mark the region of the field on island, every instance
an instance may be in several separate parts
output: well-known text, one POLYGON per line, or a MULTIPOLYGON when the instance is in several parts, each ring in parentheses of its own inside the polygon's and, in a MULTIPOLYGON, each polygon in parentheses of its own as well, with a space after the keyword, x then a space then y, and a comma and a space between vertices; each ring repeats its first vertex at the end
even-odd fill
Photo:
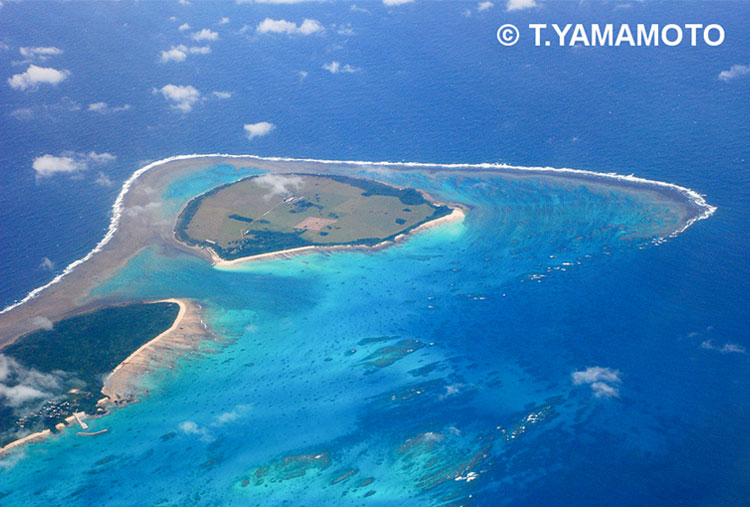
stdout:
POLYGON ((401 189, 373 181, 345 177, 296 174, 253 177, 215 189, 191 201, 181 213, 176 230, 179 239, 190 244, 212 247, 221 257, 228 259, 310 245, 373 244, 393 237, 431 219, 449 213, 449 208, 432 204, 414 189, 401 189))

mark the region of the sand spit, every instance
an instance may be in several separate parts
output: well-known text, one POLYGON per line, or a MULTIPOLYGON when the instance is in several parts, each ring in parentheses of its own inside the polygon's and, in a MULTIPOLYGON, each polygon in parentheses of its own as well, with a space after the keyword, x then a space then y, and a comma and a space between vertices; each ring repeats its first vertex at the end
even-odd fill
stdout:
POLYGON ((115 368, 104 381, 102 392, 114 405, 121 405, 136 399, 139 391, 137 384, 139 377, 144 373, 150 371, 155 367, 167 366, 178 357, 188 352, 196 349, 200 342, 213 336, 202 318, 201 306, 193 301, 181 299, 166 299, 155 302, 167 302, 179 304, 180 309, 178 315, 171 327, 136 350, 115 368))
POLYGON ((407 233, 396 238, 397 240, 402 237, 408 237, 409 235, 417 233, 450 223, 461 222, 465 219, 466 213, 465 209, 462 207, 453 207, 451 213, 427 222, 423 223, 407 233))

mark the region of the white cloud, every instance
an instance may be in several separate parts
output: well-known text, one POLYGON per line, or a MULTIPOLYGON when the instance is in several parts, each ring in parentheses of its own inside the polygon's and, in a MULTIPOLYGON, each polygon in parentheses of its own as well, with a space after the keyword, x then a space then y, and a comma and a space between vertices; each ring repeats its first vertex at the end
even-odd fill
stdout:
POLYGON ((259 33, 286 33, 291 34, 296 32, 298 28, 296 23, 284 20, 274 20, 270 18, 267 18, 259 23, 256 30, 259 33))
POLYGON ((124 210, 125 215, 129 217, 135 217, 145 213, 153 211, 161 207, 161 203, 157 201, 153 201, 143 205, 136 205, 129 207, 124 210))
POLYGON ((191 26, 187 23, 185 23, 181 25, 178 28, 179 31, 185 31, 190 30, 191 26))
POLYGON ((28 401, 35 399, 43 398, 47 396, 47 394, 35 388, 24 385, 16 385, 11 387, 4 384, 0 384, 0 399, 4 399, 6 404, 12 407, 16 407, 28 401))
POLYGON ((619 374, 621 373, 617 370, 613 370, 609 368, 604 368, 596 366, 598 367, 589 367, 582 371, 577 371, 572 374, 573 382, 577 385, 584 383, 592 383, 597 381, 614 382, 620 382, 619 374))
POLYGON ((221 91, 215 91, 211 93, 216 97, 220 99, 227 99, 231 98, 232 94, 231 92, 221 91))
POLYGON ((97 112, 103 113, 104 112, 108 110, 108 107, 107 103, 103 102, 96 102, 98 103, 93 103, 89 104, 88 111, 97 112))
MULTIPOLYGON (((32 320, 32 324, 35 329, 53 330, 53 324, 50 319, 42 316, 37 316, 32 320)), ((45 262, 41 263, 45 266, 49 263, 51 270, 55 265, 45 257, 44 260, 45 262)))
POLYGON ((36 104, 29 107, 15 109, 9 114, 14 118, 21 120, 30 120, 44 116, 57 121, 59 113, 80 111, 82 105, 66 97, 62 97, 59 102, 51 104, 36 104))
POLYGON ((191 421, 184 421, 179 424, 179 428, 183 433, 188 434, 196 434, 200 432, 199 427, 195 422, 191 421))
POLYGON ((195 435, 200 436, 202 441, 212 441, 213 439, 206 428, 202 428, 196 423, 192 421, 184 421, 179 424, 179 428, 184 434, 189 435, 195 435))
POLYGON ((742 354, 746 353, 746 349, 742 346, 737 344, 729 343, 725 343, 719 351, 723 353, 742 353, 742 354))
POLYGON ((302 24, 300 26, 298 32, 303 35, 308 35, 320 32, 324 30, 323 26, 316 20, 312 19, 304 19, 302 24))
POLYGON ((222 17, 218 23, 219 25, 223 25, 228 23, 230 22, 230 18, 226 17, 222 17))
POLYGON ((121 106, 111 107, 105 102, 98 102, 89 104, 88 109, 89 112, 94 112, 102 114, 110 113, 114 113, 128 110, 131 108, 130 104, 125 104, 121 106))
POLYGON ((445 438, 443 434, 434 432, 427 432, 421 435, 424 441, 429 442, 439 442, 443 440, 445 438))
POLYGON ((45 60, 50 57, 59 55, 63 53, 61 49, 54 47, 22 47, 18 49, 24 58, 37 58, 41 60, 45 60))
POLYGON ((206 28, 204 28, 198 32, 194 32, 191 36, 192 39, 196 41, 216 41, 219 37, 218 33, 206 28))
POLYGON ((266 18, 257 25, 256 31, 262 34, 269 33, 293 35, 309 35, 324 31, 324 28, 320 22, 314 19, 304 19, 299 26, 293 22, 285 20, 275 20, 270 18, 266 18))
POLYGON ((384 5, 389 6, 397 6, 413 2, 415 0, 382 0, 384 5))
POLYGON ((13 371, 13 367, 16 363, 13 359, 6 356, 0 354, 0 382, 4 381, 10 377, 13 371))
POLYGON ((45 257, 44 256, 40 265, 40 268, 51 271, 54 270, 55 265, 49 258, 45 257))
POLYGON ((337 61, 333 61, 321 67, 333 74, 346 73, 353 73, 361 70, 348 64, 344 65, 337 61))
POLYGON ((55 156, 48 154, 35 158, 32 165, 38 179, 52 176, 56 174, 74 174, 87 170, 90 163, 100 164, 114 161, 116 157, 108 153, 97 153, 92 151, 88 153, 64 152, 59 156, 55 156))
POLYGON ((507 5, 507 11, 511 11, 522 10, 537 7, 538 5, 535 0, 508 0, 507 5))
POLYGON ((186 113, 192 110, 192 106, 200 99, 200 93, 197 89, 189 85, 185 86, 179 85, 169 84, 157 90, 163 95, 165 99, 172 103, 172 107, 186 113))
POLYGON ((483 1, 485 2, 480 2, 477 7, 477 12, 482 12, 491 8, 495 5, 493 3, 489 1, 483 1))
POLYGON ((461 388, 464 384, 451 384, 445 386, 445 392, 439 396, 439 399, 442 400, 448 397, 459 393, 461 388))
POLYGON ((160 63, 166 63, 172 61, 177 62, 181 62, 185 60, 189 54, 210 54, 211 50, 210 46, 194 46, 188 47, 184 45, 180 45, 176 46, 172 46, 169 50, 162 51, 160 55, 160 63))
POLYGON ((107 175, 100 171, 95 181, 96 184, 102 186, 106 187, 110 187, 114 184, 113 183, 107 175))
POLYGON ((619 390, 615 387, 609 384, 602 382, 591 382, 591 388, 593 392, 596 397, 604 397, 606 398, 619 397, 619 390))
POLYGON ((596 397, 604 397, 606 398, 619 397, 619 390, 617 386, 621 385, 620 371, 596 366, 594 367, 589 367, 582 371, 576 371, 571 374, 572 380, 574 385, 588 384, 596 397))
POLYGON ((219 425, 227 424, 227 423, 235 421, 239 418, 239 414, 235 411, 226 412, 218 416, 216 420, 216 424, 219 425))
POLYGON ((86 155, 86 159, 87 159, 95 163, 100 163, 98 164, 110 162, 116 160, 115 156, 109 153, 98 153, 91 151, 86 155))
POLYGON ((266 173, 254 179, 255 182, 260 186, 268 188, 268 193, 263 196, 267 199, 275 195, 287 195, 292 193, 304 183, 300 176, 266 173))
POLYGON ((22 91, 28 89, 36 89, 39 84, 47 84, 56 85, 68 78, 71 73, 65 69, 61 70, 47 67, 41 67, 31 64, 25 72, 20 74, 16 74, 9 78, 8 82, 11 88, 22 91))
POLYGON ((216 417, 215 421, 210 425, 215 426, 220 426, 236 421, 242 417, 252 408, 251 405, 246 405, 238 405, 232 410, 228 412, 225 412, 216 417))
POLYGON ((351 24, 346 24, 348 25, 343 25, 338 28, 337 32, 339 35, 343 35, 348 36, 355 35, 355 31, 352 29, 351 24))
POLYGON ((702 349, 711 350, 717 351, 724 354, 729 353, 738 353, 745 354, 746 352, 746 348, 738 344, 730 343, 726 343, 722 346, 715 346, 711 340, 705 340, 700 345, 702 349))
POLYGON ((724 70, 718 75, 718 79, 727 82, 734 79, 741 77, 750 75, 750 65, 736 64, 738 65, 732 65, 729 70, 724 70))
POLYGON ((0 354, 0 399, 6 406, 17 407, 29 401, 51 396, 49 391, 59 389, 60 385, 58 380, 55 376, 24 367, 12 358, 0 354))
POLYGON ((176 62, 180 62, 184 61, 187 57, 187 48, 184 46, 173 46, 170 50, 161 51, 159 62, 164 63, 172 61, 176 62))
POLYGON ((276 128, 274 124, 266 121, 262 121, 257 123, 244 125, 244 130, 248 139, 251 140, 257 137, 264 136, 268 134, 276 128))
POLYGON ((71 157, 63 156, 58 157, 47 154, 34 159, 32 166, 38 177, 44 177, 51 176, 58 173, 73 173, 85 170, 87 165, 71 157))

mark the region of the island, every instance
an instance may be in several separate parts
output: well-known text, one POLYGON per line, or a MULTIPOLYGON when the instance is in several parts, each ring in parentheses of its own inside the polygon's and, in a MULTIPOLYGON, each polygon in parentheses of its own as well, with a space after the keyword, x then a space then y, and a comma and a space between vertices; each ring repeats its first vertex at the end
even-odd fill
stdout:
POLYGON ((106 414, 105 401, 121 404, 124 397, 119 393, 106 393, 105 384, 111 384, 111 372, 118 369, 136 352, 166 335, 184 314, 184 305, 176 300, 113 305, 48 324, 44 328, 25 335, 3 349, 0 358, 3 366, 4 382, 8 389, 5 395, 12 403, 0 405, 0 447, 21 437, 56 431, 69 423, 77 422, 84 429, 83 416, 106 414))
MULTIPOLYGON (((0 379, 6 388, 5 404, 0 411, 0 445, 19 437, 0 451, 0 460, 9 448, 44 437, 67 426, 80 425, 82 437, 100 433, 108 427, 101 421, 92 422, 90 431, 80 422, 88 414, 101 414, 141 396, 139 375, 155 367, 174 364, 174 358, 210 340, 229 342, 256 325, 250 321, 241 329, 231 329, 219 318, 229 302, 211 291, 213 285, 167 283, 184 268, 212 280, 264 266, 231 266, 238 263, 322 251, 384 248, 423 229, 452 221, 461 222, 469 209, 473 217, 469 223, 435 232, 436 237, 458 238, 467 231, 484 230, 496 235, 496 226, 513 227, 534 212, 556 220, 567 206, 540 200, 550 188, 561 188, 573 194, 567 209, 588 198, 607 220, 600 230, 613 232, 611 241, 658 242, 683 232, 695 222, 709 217, 716 209, 695 191, 672 184, 633 177, 562 168, 524 167, 501 164, 444 164, 344 161, 213 154, 177 156, 147 164, 125 181, 113 205, 109 228, 93 249, 61 270, 51 280, 0 311, 0 371, 13 372, 0 379), (33 386, 40 393, 15 389, 29 374, 41 382, 33 386), (7 395, 26 391, 23 404, 7 395), (490 213, 498 205, 504 206, 497 215, 490 213), (129 283, 116 282, 124 276, 129 283)), ((361 363, 365 372, 374 374, 427 346, 422 341, 405 338, 369 351, 361 363)), ((314 256, 299 263, 310 264, 320 257, 314 256)), ((585 238, 577 236, 563 239, 579 242, 585 238)), ((564 224, 574 224, 574 212, 564 224)), ((407 390, 396 399, 414 395, 407 390)), ((233 292, 239 302, 245 294, 233 292)), ((371 342, 358 341, 360 348, 371 342)))
POLYGON ((175 232, 177 239, 185 244, 209 249, 220 261, 247 260, 253 257, 314 247, 355 246, 373 246, 386 243, 427 223, 451 215, 455 208, 429 200, 424 193, 412 188, 401 188, 371 180, 335 175, 293 173, 289 174, 267 174, 252 176, 213 189, 189 201, 178 217, 175 232))
MULTIPOLYGON (((88 436, 108 431, 88 432, 84 418, 108 414, 109 409, 136 401, 144 389, 137 383, 144 372, 213 336, 202 318, 201 304, 181 297, 151 301, 98 300, 85 291, 76 298, 59 300, 67 310, 54 321, 38 313, 25 324, 36 329, 16 334, 0 350, 0 366, 9 373, 1 379, 8 392, 0 393, 7 403, 0 404, 0 456, 23 443, 43 439, 70 426, 80 426, 79 435, 88 436)), ((367 248, 384 246, 419 229, 464 217, 463 205, 439 203, 423 191, 337 174, 294 172, 280 173, 264 172, 219 185, 188 200, 172 223, 174 233, 163 243, 190 249, 202 258, 207 250, 215 264, 240 262, 315 248, 367 248)), ((131 212, 121 236, 133 238, 155 230, 143 214, 131 212)), ((133 256, 135 243, 125 241, 120 252, 133 256)), ((135 204, 130 209, 151 209, 155 206, 135 204)))

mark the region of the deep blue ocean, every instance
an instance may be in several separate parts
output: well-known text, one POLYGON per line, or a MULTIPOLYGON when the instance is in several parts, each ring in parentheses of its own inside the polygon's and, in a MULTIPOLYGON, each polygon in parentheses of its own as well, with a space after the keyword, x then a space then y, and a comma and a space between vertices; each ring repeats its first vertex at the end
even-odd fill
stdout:
MULTIPOLYGON (((473 205, 484 212, 376 255, 347 253, 276 261, 237 272, 220 272, 190 257, 167 258, 146 250, 101 291, 133 297, 203 297, 211 309, 209 323, 229 338, 219 349, 150 376, 151 396, 92 424, 113 430, 95 443, 68 435, 26 448, 0 469, 0 504, 275 505, 442 505, 458 499, 482 505, 746 505, 750 496, 750 369, 748 347, 750 200, 750 75, 720 81, 718 73, 750 61, 750 2, 545 2, 540 8, 507 13, 500 3, 479 13, 476 2, 418 2, 390 8, 374 2, 273 5, 195 2, 5 2, 0 9, 0 307, 12 303, 88 252, 107 230, 112 203, 123 181, 148 162, 182 153, 229 153, 348 160, 440 162, 501 162, 616 172, 676 183, 704 194, 717 213, 661 245, 644 247, 619 241, 608 220, 627 228, 647 215, 639 203, 612 205, 604 195, 540 183, 426 181, 417 175, 393 176, 396 183, 414 183, 473 205), (692 23, 721 23, 728 36, 721 47, 571 48, 499 45, 494 34, 502 23, 692 23), (90 151, 117 157, 79 172, 38 179, 32 165, 36 157, 65 154, 82 161, 90 151), (277 473, 285 456, 314 456, 304 477, 241 486, 262 465, 277 473), (6 81, 32 64, 70 71, 62 83, 19 91, 6 81), (310 35, 257 34, 255 28, 264 19, 317 20, 325 30, 310 35), (596 396, 595 385, 574 383, 574 373, 597 367, 617 374, 617 396, 596 396), (381 371, 369 372, 365 358, 385 347, 412 347, 414 339, 425 345, 381 371), (194 87, 200 95, 187 112, 177 111, 159 90, 170 84, 194 87), (210 46, 211 54, 188 54, 183 62, 160 62, 160 53, 175 46, 210 46), (427 487, 438 475, 461 469, 474 458, 478 476, 427 487), (266 121, 276 126, 269 134, 248 140, 242 125, 266 121), (28 60, 20 47, 57 47, 63 54, 28 60), (189 35, 205 28, 217 32, 218 40, 192 41, 189 35), (504 438, 530 418, 534 420, 516 440, 504 438), (330 73, 323 65, 350 65, 354 72, 330 73), (88 111, 90 104, 107 102, 107 111, 88 111), (357 474, 332 485, 349 468, 357 474)), ((194 191, 189 180, 163 197, 178 203, 194 191)))

